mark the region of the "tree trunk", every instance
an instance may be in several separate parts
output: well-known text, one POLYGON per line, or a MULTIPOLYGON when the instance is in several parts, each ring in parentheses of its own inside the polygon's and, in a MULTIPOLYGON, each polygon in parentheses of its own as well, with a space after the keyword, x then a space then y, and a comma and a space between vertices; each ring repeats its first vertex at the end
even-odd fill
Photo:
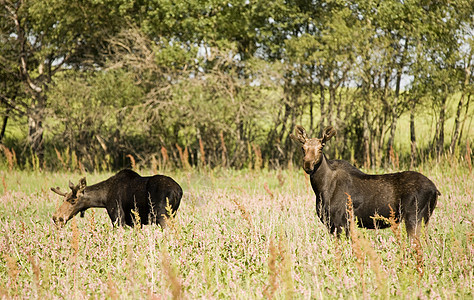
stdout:
POLYGON ((463 102, 465 94, 463 93, 460 98, 456 112, 455 122, 455 126, 453 135, 451 141, 450 147, 449 149, 451 154, 453 154, 455 152, 456 144, 459 135, 459 131, 461 122, 460 117, 463 104, 463 102))
POLYGON ((467 115, 469 110, 469 106, 471 98, 471 96, 473 95, 469 94, 467 99, 467 103, 466 104, 464 117, 462 123, 458 140, 458 146, 460 145, 464 129, 466 118, 467 120, 467 115))
POLYGON ((320 94, 321 92, 320 99, 320 110, 321 114, 320 125, 321 123, 320 128, 322 131, 326 125, 327 127, 326 120, 325 101, 325 90, 323 81, 321 80, 319 84, 320 84, 320 94))
MULTIPOLYGON (((470 67, 470 65, 469 65, 465 67, 465 81, 464 81, 462 94, 457 107, 455 123, 455 127, 450 147, 450 152, 454 154, 457 143, 457 140, 459 136, 459 132, 461 123, 461 117, 460 119, 463 104, 465 97, 466 93, 466 89, 469 84, 471 76, 470 67)), ((467 109, 466 112, 467 114, 467 109)))
POLYGON ((391 116, 390 135, 388 140, 387 149, 387 156, 390 162, 391 158, 390 153, 390 151, 393 151, 393 147, 396 129, 398 118, 397 108, 399 100, 398 92, 400 83, 398 78, 397 81, 397 89, 395 97, 393 103, 391 107, 391 116))
POLYGON ((441 105, 439 120, 437 128, 436 147, 436 151, 439 157, 443 152, 444 150, 444 136, 445 138, 444 130, 446 114, 446 106, 447 96, 443 96, 442 100, 441 105))
POLYGON ((412 169, 416 166, 417 162, 416 151, 416 144, 415 123, 415 113, 416 101, 413 101, 411 108, 410 115, 410 134, 411 154, 410 169, 412 169))
POLYGON ((370 156, 370 144, 369 140, 370 136, 370 131, 368 123, 369 112, 368 111, 367 105, 366 104, 364 108, 363 123, 363 132, 364 152, 364 167, 368 169, 371 165, 370 156))
POLYGON ((401 54, 401 60, 399 66, 398 64, 397 72, 395 92, 394 102, 392 103, 391 110, 391 119, 390 134, 387 147, 387 153, 390 161, 391 158, 389 152, 393 147, 394 140, 398 118, 397 107, 400 100, 401 81, 403 69, 405 61, 405 54, 408 49, 408 42, 405 38, 405 44, 403 50, 401 54))
POLYGON ((329 100, 327 110, 328 125, 332 125, 334 121, 333 114, 335 104, 336 100, 336 89, 337 87, 334 82, 334 78, 333 71, 330 72, 329 84, 329 88, 328 86, 329 92, 329 100))
POLYGON ((2 126, 0 133, 0 145, 2 142, 3 138, 5 134, 7 123, 9 116, 10 109, 8 108, 7 107, 6 113, 3 119, 3 123, 2 126))
POLYGON ((310 132, 313 132, 314 128, 313 115, 313 105, 314 107, 313 100, 313 96, 312 89, 310 89, 309 94, 309 103, 310 121, 310 132))
POLYGON ((44 130, 42 122, 43 122, 43 117, 44 109, 42 105, 38 105, 32 107, 28 117, 28 134, 27 141, 31 149, 38 159, 39 164, 38 168, 42 166, 44 161, 44 145, 43 140, 44 130))

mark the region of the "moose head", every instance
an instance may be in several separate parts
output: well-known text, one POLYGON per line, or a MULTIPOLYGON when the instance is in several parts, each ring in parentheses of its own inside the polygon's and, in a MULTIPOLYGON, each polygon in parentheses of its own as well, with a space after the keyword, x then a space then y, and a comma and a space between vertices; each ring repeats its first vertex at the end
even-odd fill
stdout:
POLYGON ((55 224, 59 226, 63 226, 72 218, 78 213, 80 212, 81 217, 84 217, 85 210, 88 208, 83 198, 84 191, 86 187, 86 178, 81 178, 78 185, 74 185, 70 180, 69 185, 71 192, 68 193, 59 191, 59 187, 51 188, 52 191, 64 197, 64 201, 57 211, 52 217, 55 224))
POLYGON ((306 131, 301 125, 297 125, 295 129, 295 135, 290 134, 290 138, 291 138, 302 145, 303 155, 303 167, 304 171, 308 174, 312 174, 315 169, 315 166, 321 161, 323 153, 322 152, 326 142, 330 140, 336 133, 336 130, 331 126, 326 127, 323 131, 321 138, 308 138, 306 131))

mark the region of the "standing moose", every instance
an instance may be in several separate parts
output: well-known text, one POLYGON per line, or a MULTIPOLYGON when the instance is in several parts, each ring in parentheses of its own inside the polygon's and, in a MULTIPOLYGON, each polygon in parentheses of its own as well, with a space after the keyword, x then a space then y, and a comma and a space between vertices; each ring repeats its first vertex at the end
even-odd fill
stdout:
POLYGON ((52 191, 62 196, 64 196, 65 200, 58 210, 53 216, 53 221, 58 225, 64 225, 79 212, 83 216, 86 209, 93 207, 106 208, 113 225, 124 226, 124 225, 133 226, 136 224, 145 225, 151 223, 159 223, 164 229, 165 225, 165 216, 169 218, 169 213, 166 206, 170 206, 172 215, 178 209, 183 193, 179 184, 171 178, 163 175, 158 175, 147 177, 143 177, 131 170, 125 169, 106 180, 91 186, 87 186, 85 178, 82 178, 76 186, 70 182, 69 186, 72 191, 69 193, 63 193, 57 188, 51 188, 52 191))
POLYGON ((419 172, 407 171, 398 173, 378 175, 367 175, 344 160, 328 160, 323 153, 323 149, 326 143, 336 134, 336 130, 330 126, 325 128, 321 138, 308 138, 305 129, 301 126, 296 126, 295 135, 291 134, 291 138, 302 145, 303 155, 303 170, 310 175, 310 181, 316 196, 316 207, 317 215, 330 231, 339 234, 343 229, 348 233, 348 227, 346 210, 348 194, 350 195, 353 203, 353 211, 360 227, 369 228, 385 228, 391 226, 376 216, 388 218, 393 209, 397 223, 404 219, 407 232, 410 237, 419 235, 422 222, 427 224, 437 203, 437 198, 440 194, 433 182, 419 172))

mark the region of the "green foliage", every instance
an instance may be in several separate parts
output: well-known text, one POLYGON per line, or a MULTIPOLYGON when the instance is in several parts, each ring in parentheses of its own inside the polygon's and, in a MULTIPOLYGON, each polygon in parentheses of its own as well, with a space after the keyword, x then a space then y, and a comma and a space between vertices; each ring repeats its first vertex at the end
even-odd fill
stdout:
POLYGON ((108 154, 119 155, 122 151, 127 154, 127 145, 124 141, 142 133, 140 126, 130 126, 136 122, 132 113, 134 108, 142 98, 142 90, 134 84, 134 79, 132 75, 121 70, 111 70, 103 73, 78 74, 73 72, 60 74, 56 79, 55 84, 56 88, 48 95, 50 100, 51 106, 57 108, 54 112, 55 119, 51 126, 52 138, 56 147, 62 150, 66 146, 72 155, 77 155, 80 161, 90 169, 99 168, 95 160, 107 160, 108 154), (110 152, 108 147, 116 147, 115 151, 110 152))
POLYGON ((327 124, 335 126, 339 133, 332 154, 363 164, 377 167, 391 163, 390 151, 398 144, 414 145, 413 149, 403 147, 402 159, 416 162, 417 151, 440 157, 447 148, 454 153, 471 136, 473 51, 472 42, 472 2, 467 0, 453 2, 399 1, 279 1, 159 1, 155 0, 123 1, 102 0, 71 3, 63 0, 29 1, 8 0, 1 3, 0 38, 0 113, 6 126, 25 126, 21 130, 26 139, 21 141, 6 131, 7 147, 17 149, 19 165, 55 168, 63 164, 55 158, 57 151, 77 155, 78 163, 90 168, 114 169, 126 166, 130 154, 143 166, 156 161, 179 167, 185 159, 195 166, 204 161, 211 166, 225 165, 239 168, 251 166, 253 157, 261 156, 265 165, 275 166, 286 165, 293 160, 295 147, 288 137, 296 124, 303 124, 314 136, 327 124), (413 133, 402 142, 397 141, 400 127, 413 133), (426 115, 436 120, 426 127, 426 115), (37 165, 28 153, 32 153, 39 160, 37 165), (431 133, 427 135, 419 129, 427 127, 431 133), (455 101, 460 109, 450 111, 455 101), (420 136, 429 141, 421 143, 420 136))

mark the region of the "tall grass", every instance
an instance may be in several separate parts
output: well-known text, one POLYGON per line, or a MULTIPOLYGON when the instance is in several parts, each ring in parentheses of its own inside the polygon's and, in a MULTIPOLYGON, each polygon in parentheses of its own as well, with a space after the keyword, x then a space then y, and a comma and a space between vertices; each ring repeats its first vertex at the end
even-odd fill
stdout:
MULTIPOLYGON (((145 226, 141 228, 113 228, 104 209, 89 209, 84 219, 77 217, 59 231, 52 223, 51 216, 61 199, 49 190, 50 186, 67 187, 67 180, 77 181, 82 173, 9 172, 5 179, 6 188, 0 192, 0 298, 57 298, 166 299, 227 298, 247 299, 378 298, 472 298, 474 289, 474 205, 474 181, 465 160, 454 169, 450 163, 423 165, 421 171, 435 182, 442 195, 423 237, 414 245, 410 244, 403 226, 392 225, 392 229, 378 230, 351 229, 351 238, 332 236, 315 215, 315 197, 302 170, 256 171, 210 170, 199 173, 192 170, 167 172, 181 184, 185 192, 180 209, 164 231, 158 226, 145 226)), ((108 178, 110 173, 86 174, 89 184, 108 178)), ((150 171, 140 171, 146 176, 150 171)))

